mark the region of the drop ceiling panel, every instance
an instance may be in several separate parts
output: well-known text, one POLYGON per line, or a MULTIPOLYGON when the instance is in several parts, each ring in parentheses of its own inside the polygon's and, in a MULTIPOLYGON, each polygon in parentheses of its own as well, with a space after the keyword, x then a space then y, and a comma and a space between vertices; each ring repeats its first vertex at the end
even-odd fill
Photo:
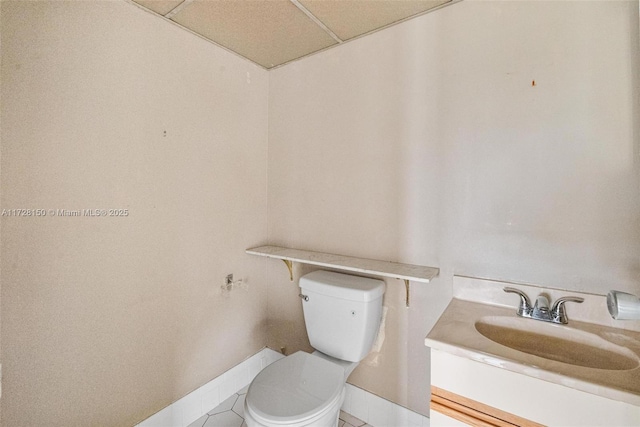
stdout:
POLYGON ((370 1, 356 0, 298 0, 301 4, 338 36, 341 40, 347 40, 423 12, 446 3, 452 0, 374 0, 370 1))
POLYGON ((196 0, 187 5, 171 19, 191 30, 202 35, 231 50, 267 68, 282 64, 335 44, 335 40, 331 37, 293 4, 287 0, 247 0, 243 1, 225 0, 212 1, 196 0))
POLYGON ((165 15, 172 10, 181 3, 184 1, 182 0, 133 0, 137 3, 161 15, 165 15))

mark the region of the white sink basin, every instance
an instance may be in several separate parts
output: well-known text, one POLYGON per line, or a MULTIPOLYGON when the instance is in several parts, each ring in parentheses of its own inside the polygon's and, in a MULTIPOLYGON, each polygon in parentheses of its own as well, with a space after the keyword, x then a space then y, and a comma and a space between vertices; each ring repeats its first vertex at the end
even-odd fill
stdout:
POLYGON ((628 349, 606 340, 595 334, 565 326, 524 318, 516 318, 508 316, 483 316, 475 322, 475 329, 485 337, 501 345, 532 355, 559 362, 583 367, 607 370, 629 370, 637 368, 640 364, 638 356, 628 349))

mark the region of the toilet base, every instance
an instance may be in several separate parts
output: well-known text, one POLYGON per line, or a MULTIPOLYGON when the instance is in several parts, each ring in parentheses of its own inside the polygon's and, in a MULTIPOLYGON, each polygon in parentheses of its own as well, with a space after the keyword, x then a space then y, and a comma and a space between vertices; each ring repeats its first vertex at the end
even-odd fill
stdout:
POLYGON ((328 408, 316 417, 300 422, 294 422, 286 424, 265 424, 254 419, 251 415, 245 400, 244 413, 245 421, 248 427, 305 427, 309 426, 320 427, 337 427, 339 418, 340 410, 345 397, 345 389, 343 388, 339 399, 337 399, 335 404, 328 408))

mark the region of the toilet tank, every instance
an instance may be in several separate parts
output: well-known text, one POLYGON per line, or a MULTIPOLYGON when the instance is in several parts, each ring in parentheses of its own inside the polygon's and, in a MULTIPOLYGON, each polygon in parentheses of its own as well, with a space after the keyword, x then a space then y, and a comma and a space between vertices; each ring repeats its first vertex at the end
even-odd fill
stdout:
POLYGON ((303 293, 309 299, 303 299, 303 308, 305 323, 311 346, 317 350, 332 357, 351 362, 359 362, 369 353, 377 335, 382 316, 382 298, 385 291, 385 283, 380 280, 321 270, 317 270, 300 278, 299 284, 303 293))

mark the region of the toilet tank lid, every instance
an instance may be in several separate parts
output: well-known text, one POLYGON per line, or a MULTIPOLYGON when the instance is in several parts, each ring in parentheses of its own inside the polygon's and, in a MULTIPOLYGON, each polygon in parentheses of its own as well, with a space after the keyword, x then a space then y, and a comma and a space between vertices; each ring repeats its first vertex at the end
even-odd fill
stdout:
POLYGON ((299 285, 302 289, 324 295, 347 300, 367 302, 375 300, 381 297, 385 291, 385 283, 381 280, 322 270, 317 270, 300 277, 299 285))

